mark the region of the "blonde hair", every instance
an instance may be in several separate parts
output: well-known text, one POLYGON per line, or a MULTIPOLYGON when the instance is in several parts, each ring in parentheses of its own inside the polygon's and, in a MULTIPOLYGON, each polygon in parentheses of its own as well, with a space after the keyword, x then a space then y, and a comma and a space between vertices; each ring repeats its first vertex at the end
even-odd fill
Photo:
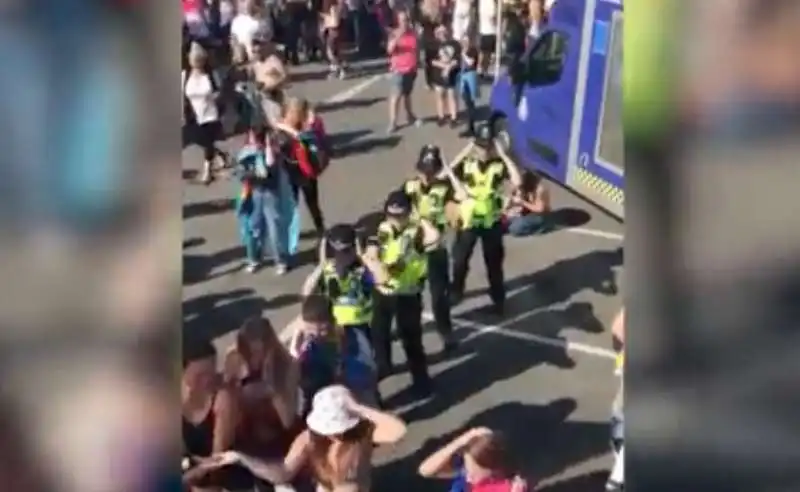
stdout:
POLYGON ((200 44, 196 42, 192 42, 187 55, 187 59, 190 64, 200 63, 204 63, 208 61, 208 52, 200 44))
POLYGON ((307 118, 312 109, 309 101, 303 98, 295 97, 290 97, 285 102, 283 108, 283 116, 284 122, 291 126, 296 130, 300 130, 307 120, 307 118), (292 118, 292 122, 288 119, 296 114, 297 116, 292 118))

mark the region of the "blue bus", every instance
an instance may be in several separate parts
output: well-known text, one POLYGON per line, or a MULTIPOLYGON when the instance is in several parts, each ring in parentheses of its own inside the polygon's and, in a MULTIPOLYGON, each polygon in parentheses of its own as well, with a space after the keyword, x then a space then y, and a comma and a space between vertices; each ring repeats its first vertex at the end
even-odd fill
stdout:
POLYGON ((557 0, 551 11, 547 28, 520 60, 513 64, 505 74, 496 81, 490 99, 491 121, 521 165, 539 172, 572 190, 620 219, 624 219, 624 152, 622 118, 622 66, 623 0, 557 0))

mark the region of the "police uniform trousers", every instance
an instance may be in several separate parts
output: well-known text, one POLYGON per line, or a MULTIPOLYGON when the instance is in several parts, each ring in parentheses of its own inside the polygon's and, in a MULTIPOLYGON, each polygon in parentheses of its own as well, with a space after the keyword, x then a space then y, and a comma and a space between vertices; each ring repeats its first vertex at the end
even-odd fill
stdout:
POLYGON ((392 322, 395 321, 399 337, 407 359, 408 366, 414 385, 427 385, 430 381, 427 362, 422 340, 422 298, 421 293, 409 294, 395 294, 389 295, 376 291, 373 297, 373 319, 371 327, 374 353, 380 379, 391 374, 393 364, 391 355, 392 335, 392 322))
POLYGON ((453 266, 452 291, 459 299, 464 293, 466 280, 469 270, 469 263, 477 242, 480 238, 484 261, 488 277, 489 289, 489 295, 495 306, 500 308, 504 307, 506 295, 503 270, 504 254, 503 229, 500 220, 490 227, 475 227, 458 230, 453 246, 453 266))
POLYGON ((449 254, 447 248, 441 247, 426 253, 427 257, 427 278, 435 324, 438 332, 442 338, 448 338, 453 330, 452 325, 450 303, 450 271, 449 254))

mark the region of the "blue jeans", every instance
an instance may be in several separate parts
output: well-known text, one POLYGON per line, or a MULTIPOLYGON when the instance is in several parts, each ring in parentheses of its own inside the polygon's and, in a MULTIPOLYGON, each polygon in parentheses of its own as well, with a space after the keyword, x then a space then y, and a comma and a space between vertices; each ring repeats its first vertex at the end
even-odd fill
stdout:
POLYGON ((468 122, 468 127, 470 131, 474 131, 477 115, 476 100, 480 98, 480 86, 477 77, 477 72, 473 71, 468 71, 460 73, 458 81, 458 92, 465 106, 468 122))
POLYGON ((531 214, 518 216, 511 218, 508 224, 508 234, 517 237, 523 237, 547 231, 548 225, 544 216, 532 213, 531 214))
POLYGON ((249 261, 258 262, 263 258, 265 247, 269 249, 272 258, 276 264, 288 264, 287 246, 283 242, 283 230, 281 226, 281 218, 278 212, 278 197, 276 193, 267 189, 254 189, 252 193, 252 211, 249 216, 246 224, 240 224, 240 228, 244 226, 249 229, 246 242, 247 257, 249 261))

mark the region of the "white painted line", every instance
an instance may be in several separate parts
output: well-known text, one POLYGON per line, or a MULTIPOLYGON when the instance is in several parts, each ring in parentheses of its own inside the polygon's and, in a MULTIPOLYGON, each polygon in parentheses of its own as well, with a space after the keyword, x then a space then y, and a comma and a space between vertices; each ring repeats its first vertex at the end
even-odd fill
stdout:
MULTIPOLYGON (((519 315, 513 318, 504 321, 498 325, 481 323, 458 317, 452 317, 453 323, 462 329, 475 330, 461 341, 464 342, 491 333, 523 341, 564 349, 568 351, 576 352, 608 359, 615 360, 616 354, 611 350, 558 338, 553 338, 509 329, 505 327, 535 314, 547 308, 540 308, 519 315)), ((433 321, 433 314, 426 310, 422 317, 427 321, 433 321)))
POLYGON ((379 74, 372 76, 357 84, 331 96, 323 101, 322 104, 337 104, 351 100, 359 94, 378 82, 386 78, 389 74, 379 74))
POLYGON ((615 241, 624 241, 624 236, 623 234, 608 232, 594 229, 582 228, 578 227, 576 228, 566 228, 559 230, 559 232, 563 231, 564 232, 589 236, 607 239, 615 241))

